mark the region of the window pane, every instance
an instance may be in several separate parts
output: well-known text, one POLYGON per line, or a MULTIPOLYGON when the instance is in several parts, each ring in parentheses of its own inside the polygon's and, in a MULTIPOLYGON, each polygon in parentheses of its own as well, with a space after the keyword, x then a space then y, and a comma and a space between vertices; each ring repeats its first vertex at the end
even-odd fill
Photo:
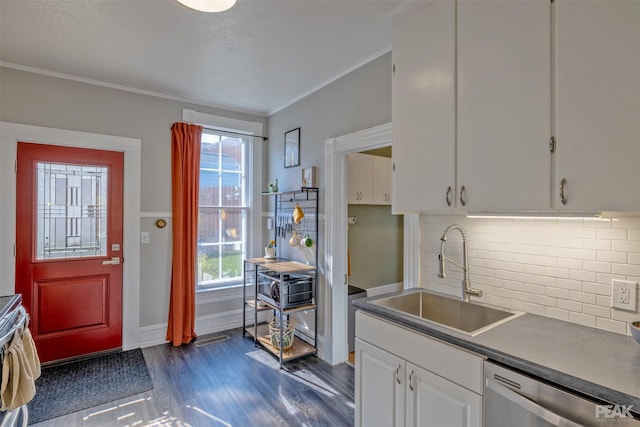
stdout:
POLYGON ((37 162, 36 166, 37 170, 37 189, 36 260, 103 256, 107 256, 107 193, 108 171, 107 167, 37 162))
POLYGON ((246 215, 244 163, 248 137, 226 135, 221 133, 204 132, 202 138, 199 203, 200 207, 198 245, 198 287, 213 287, 231 283, 239 283, 242 279, 242 264, 246 248, 246 215))

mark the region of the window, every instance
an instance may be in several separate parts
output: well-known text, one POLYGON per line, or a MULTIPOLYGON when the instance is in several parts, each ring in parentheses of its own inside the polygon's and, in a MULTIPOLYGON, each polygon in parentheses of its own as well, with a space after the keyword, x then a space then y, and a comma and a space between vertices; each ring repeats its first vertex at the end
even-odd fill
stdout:
POLYGON ((204 129, 202 137, 201 157, 200 164, 197 285, 199 290, 241 283, 243 271, 243 260, 246 256, 248 241, 248 218, 249 214, 248 179, 246 175, 247 151, 251 137, 204 129))

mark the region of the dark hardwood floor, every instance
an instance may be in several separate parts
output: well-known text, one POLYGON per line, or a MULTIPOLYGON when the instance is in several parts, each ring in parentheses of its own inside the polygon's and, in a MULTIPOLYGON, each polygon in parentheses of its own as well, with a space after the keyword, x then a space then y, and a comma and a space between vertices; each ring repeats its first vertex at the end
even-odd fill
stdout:
MULTIPOLYGON (((243 337, 240 328, 213 335, 228 335, 230 339, 201 346, 191 345, 174 348, 168 344, 142 349, 154 384, 154 390, 33 425, 38 427, 101 426, 169 426, 176 427, 199 426, 352 426, 354 422, 354 369, 346 363, 333 367, 311 355, 288 363, 280 370, 278 360, 254 344, 251 339, 243 337)), ((212 336, 199 337, 200 342, 212 336)))

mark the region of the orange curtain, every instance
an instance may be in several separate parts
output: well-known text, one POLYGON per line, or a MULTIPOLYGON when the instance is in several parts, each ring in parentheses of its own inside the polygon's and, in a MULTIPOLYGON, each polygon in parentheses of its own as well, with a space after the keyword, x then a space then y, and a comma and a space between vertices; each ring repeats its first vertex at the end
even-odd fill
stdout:
POLYGON ((200 154, 202 127, 185 123, 173 123, 171 130, 172 180, 172 237, 173 241, 171 287, 167 335, 166 339, 176 346, 189 343, 197 337, 194 330, 195 316, 195 288, 196 282, 198 215, 200 154))

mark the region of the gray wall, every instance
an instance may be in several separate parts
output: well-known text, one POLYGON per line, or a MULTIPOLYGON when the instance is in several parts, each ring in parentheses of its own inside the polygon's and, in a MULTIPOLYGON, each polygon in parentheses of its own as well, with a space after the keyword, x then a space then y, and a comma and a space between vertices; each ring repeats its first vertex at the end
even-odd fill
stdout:
MULTIPOLYGON (((139 94, 0 67, 0 121, 137 138, 141 139, 141 213, 171 212, 170 128, 173 123, 182 120, 182 108, 184 107, 216 115, 257 122, 263 122, 266 128, 267 118, 232 112, 139 94)), ((142 327, 166 323, 168 310, 170 274, 171 238, 171 222, 162 231, 154 226, 155 218, 142 217, 140 230, 150 232, 151 245, 141 245, 141 306, 140 321, 142 327)), ((196 308, 199 315, 228 310, 200 305, 196 308)))
MULTIPOLYGON (((280 190, 288 190, 301 186, 301 167, 317 166, 319 186, 324 188, 324 139, 391 122, 391 54, 387 53, 273 115, 269 119, 149 96, 0 67, 0 121, 137 138, 142 139, 142 179, 141 212, 171 212, 170 143, 170 127, 173 122, 180 121, 183 107, 212 114, 250 121, 262 122, 269 137, 265 147, 263 190, 275 177, 279 178, 280 190), (283 159, 284 132, 301 126, 301 166, 284 170, 283 159)), ((161 231, 152 225, 156 218, 142 217, 141 230, 150 232, 151 244, 141 247, 141 327, 165 324, 167 319, 170 272, 170 225, 161 231)), ((219 307, 197 306, 197 315, 213 314, 219 307)), ((321 190, 321 213, 325 193, 321 190)))
MULTIPOLYGON (((286 108, 269 117, 269 141, 267 147, 267 165, 265 169, 265 184, 278 178, 279 190, 284 191, 301 187, 301 171, 303 167, 316 166, 318 185, 320 189, 320 236, 318 244, 319 258, 322 265, 323 256, 324 216, 332 213, 324 211, 325 184, 324 164, 325 160, 324 149, 325 140, 375 126, 391 122, 391 53, 389 52, 357 69, 286 108), (297 127, 301 127, 301 142, 300 167, 284 168, 283 151, 284 133, 297 127)), ((329 324, 325 316, 332 316, 324 287, 324 276, 319 275, 319 299, 321 306, 319 312, 319 334, 326 335, 325 327, 329 324)), ((268 213, 272 208, 266 201, 262 206, 268 213)), ((268 241, 270 235, 264 234, 264 240, 268 241)))
POLYGON ((350 269, 349 284, 364 289, 395 283, 402 282, 403 278, 403 215, 392 215, 390 206, 360 205, 348 205, 348 215, 356 218, 357 223, 349 226, 348 237, 350 261, 350 269))

